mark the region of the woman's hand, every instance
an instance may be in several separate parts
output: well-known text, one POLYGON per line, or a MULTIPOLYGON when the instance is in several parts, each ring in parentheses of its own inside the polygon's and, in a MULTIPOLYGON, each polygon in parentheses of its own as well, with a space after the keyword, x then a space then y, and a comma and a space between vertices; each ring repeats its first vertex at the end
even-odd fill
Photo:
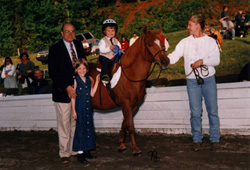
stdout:
POLYGON ((192 64, 191 65, 192 68, 195 69, 200 67, 203 63, 203 59, 200 59, 198 60, 192 64))

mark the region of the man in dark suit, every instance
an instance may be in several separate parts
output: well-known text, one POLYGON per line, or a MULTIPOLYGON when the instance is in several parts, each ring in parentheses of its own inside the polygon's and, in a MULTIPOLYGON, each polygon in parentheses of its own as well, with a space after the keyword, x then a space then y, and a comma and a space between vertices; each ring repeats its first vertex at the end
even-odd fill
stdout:
POLYGON ((63 39, 57 43, 52 45, 49 50, 48 63, 49 74, 53 82, 53 87, 52 96, 54 103, 56 111, 59 142, 59 155, 63 163, 69 163, 69 156, 76 154, 72 150, 73 139, 75 130, 75 122, 72 117, 71 110, 71 99, 76 97, 75 91, 73 87, 74 81, 74 70, 73 66, 77 58, 86 58, 82 44, 82 43, 75 40, 75 30, 74 26, 70 23, 65 23, 62 28, 61 33, 63 39))

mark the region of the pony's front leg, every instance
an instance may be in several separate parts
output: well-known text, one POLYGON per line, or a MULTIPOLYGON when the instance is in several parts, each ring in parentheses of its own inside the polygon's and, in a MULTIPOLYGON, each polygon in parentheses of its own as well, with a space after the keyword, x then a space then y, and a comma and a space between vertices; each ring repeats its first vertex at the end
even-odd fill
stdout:
POLYGON ((133 152, 133 155, 136 156, 140 156, 141 154, 141 150, 138 148, 137 148, 135 140, 134 132, 133 115, 133 111, 137 110, 136 109, 135 107, 132 111, 131 107, 127 106, 126 107, 122 107, 124 118, 123 124, 124 124, 129 133, 131 141, 131 148, 133 152))
POLYGON ((130 114, 127 121, 128 123, 128 129, 131 140, 131 146, 133 153, 134 156, 141 156, 141 150, 136 146, 135 137, 135 132, 134 127, 132 114, 130 114))
POLYGON ((125 137, 126 133, 126 122, 124 118, 123 120, 120 133, 119 141, 119 145, 118 152, 125 152, 127 149, 125 145, 124 144, 125 137))

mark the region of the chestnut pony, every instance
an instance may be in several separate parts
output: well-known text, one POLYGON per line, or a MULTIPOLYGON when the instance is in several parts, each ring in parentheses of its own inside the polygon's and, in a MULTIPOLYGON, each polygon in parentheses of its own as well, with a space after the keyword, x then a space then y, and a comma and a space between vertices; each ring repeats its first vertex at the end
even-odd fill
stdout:
MULTIPOLYGON (((100 100, 100 94, 98 93, 100 86, 99 86, 96 94, 92 99, 92 103, 93 109, 102 110, 107 110, 116 108, 121 107, 123 114, 124 118, 121 127, 120 135, 119 140, 119 146, 118 151, 121 152, 126 151, 126 147, 124 144, 124 140, 127 129, 130 136, 131 142, 131 146, 134 156, 138 156, 141 155, 141 150, 137 146, 135 140, 134 134, 133 115, 136 111, 143 100, 145 95, 146 81, 149 75, 152 63, 155 62, 160 65, 162 69, 166 69, 169 63, 169 60, 165 53, 163 49, 162 50, 163 45, 159 38, 162 30, 154 31, 147 30, 145 26, 142 36, 136 40, 136 41, 126 52, 122 57, 120 61, 120 65, 122 69, 121 76, 117 84, 113 89, 113 91, 117 104, 115 104, 109 95, 105 87, 101 84, 101 103, 100 100)), ((90 66, 91 70, 91 74, 93 78, 99 73, 96 69, 96 64, 90 66)))

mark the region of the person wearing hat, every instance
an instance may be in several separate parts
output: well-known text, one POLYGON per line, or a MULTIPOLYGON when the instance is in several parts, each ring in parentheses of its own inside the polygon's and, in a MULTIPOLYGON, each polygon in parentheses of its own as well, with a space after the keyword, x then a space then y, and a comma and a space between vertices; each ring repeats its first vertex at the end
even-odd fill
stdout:
POLYGON ((118 29, 117 23, 112 19, 108 19, 104 21, 102 25, 102 31, 105 36, 100 40, 99 44, 99 48, 100 52, 99 61, 102 65, 101 76, 101 81, 105 84, 109 83, 110 81, 110 79, 107 73, 108 68, 110 67, 112 63, 112 59, 115 57, 115 53, 112 51, 116 49, 114 48, 119 48, 119 51, 121 48, 120 43, 115 37, 115 35, 118 29))

